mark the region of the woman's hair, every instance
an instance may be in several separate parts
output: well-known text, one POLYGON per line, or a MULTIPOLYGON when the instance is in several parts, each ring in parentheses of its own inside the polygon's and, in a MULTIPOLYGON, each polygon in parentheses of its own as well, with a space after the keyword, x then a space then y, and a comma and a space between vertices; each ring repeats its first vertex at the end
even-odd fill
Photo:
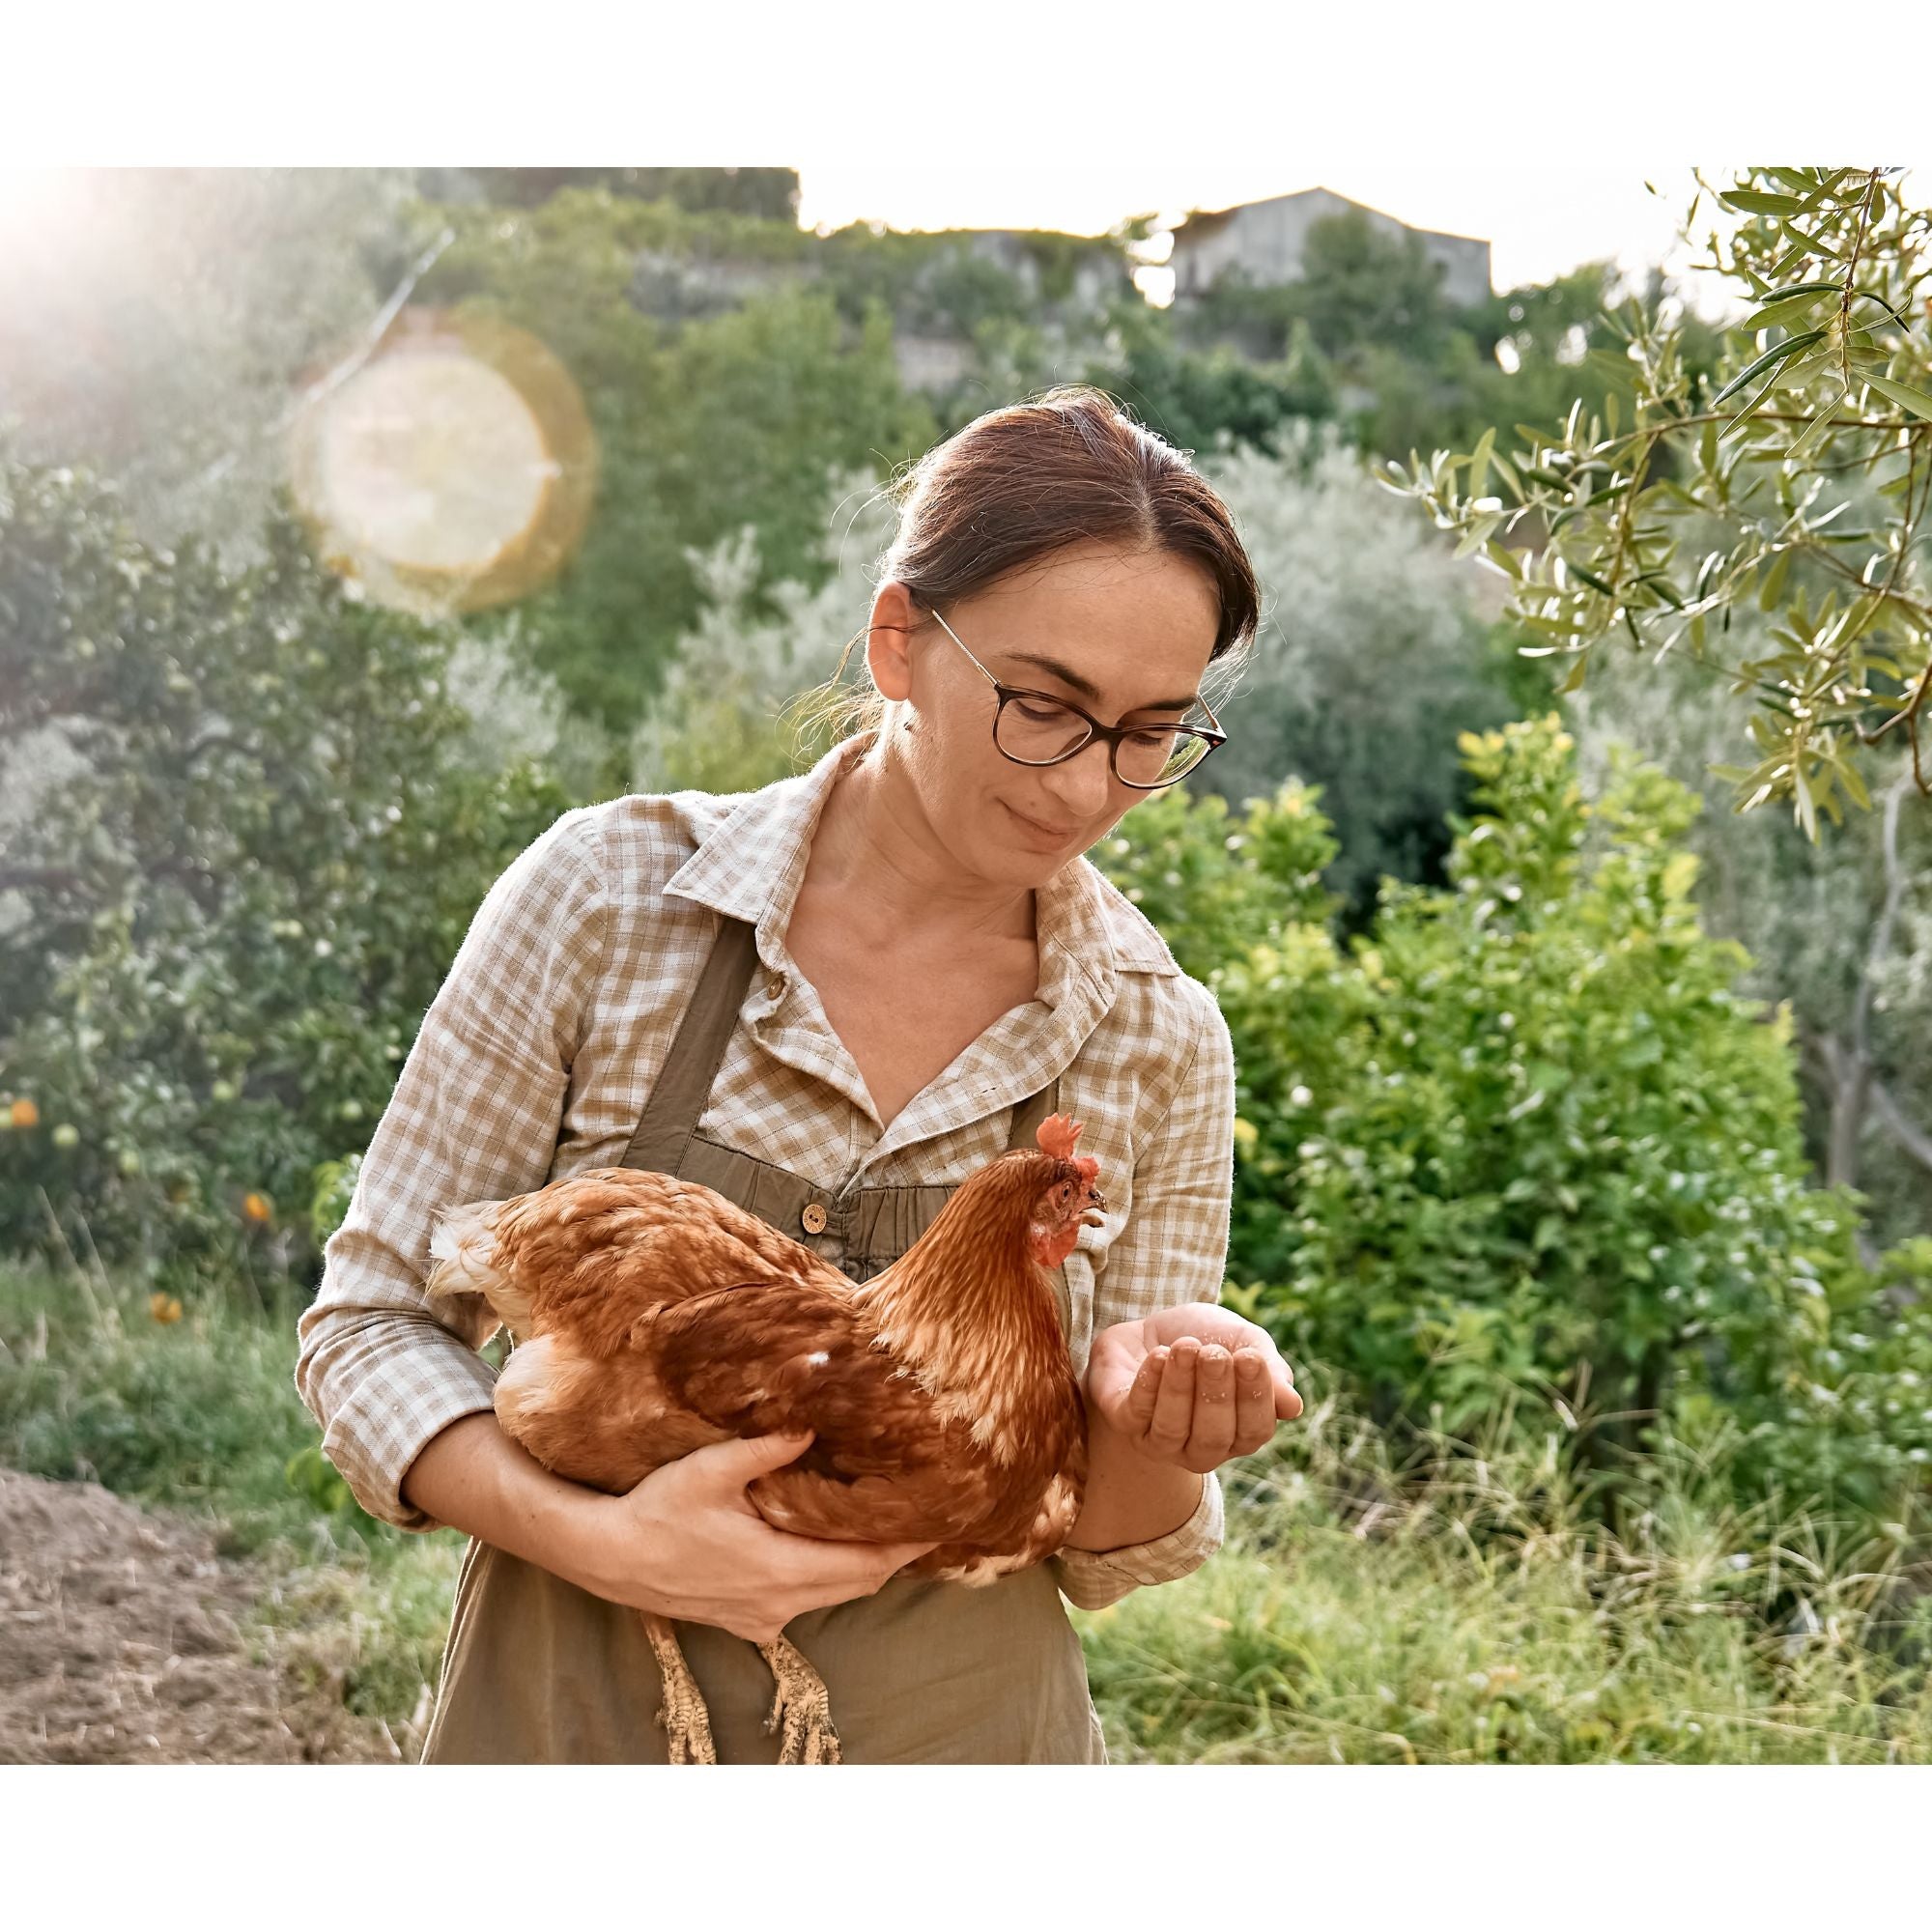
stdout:
MULTIPOLYGON (((1076 544, 1095 540, 1173 554, 1194 562, 1216 587, 1220 621, 1209 664, 1251 642, 1259 620, 1259 585, 1226 504, 1181 451, 1128 416, 1103 389, 1065 384, 1029 400, 983 413, 939 443, 886 487, 901 512, 895 538, 882 558, 876 582, 898 579, 923 610, 974 596, 1005 577, 1076 544)), ((869 682, 850 688, 839 682, 851 653, 869 634, 865 624, 847 644, 831 680, 801 695, 786 710, 836 734, 862 731, 881 722, 888 702, 869 682)))

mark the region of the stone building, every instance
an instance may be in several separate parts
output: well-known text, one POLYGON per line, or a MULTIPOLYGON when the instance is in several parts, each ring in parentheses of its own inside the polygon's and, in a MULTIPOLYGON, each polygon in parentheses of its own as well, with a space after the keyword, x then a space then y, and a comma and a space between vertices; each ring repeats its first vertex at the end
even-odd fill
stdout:
POLYGON ((1191 213, 1175 231, 1171 263, 1175 275, 1174 298, 1178 303, 1205 292, 1224 270, 1237 266, 1253 285, 1276 285, 1300 278, 1303 242, 1311 225, 1321 218, 1356 211, 1389 235, 1415 234, 1429 258, 1443 265, 1443 291, 1449 300, 1462 306, 1481 301, 1491 296, 1491 243, 1486 240, 1412 228, 1390 215, 1320 186, 1218 211, 1191 213))

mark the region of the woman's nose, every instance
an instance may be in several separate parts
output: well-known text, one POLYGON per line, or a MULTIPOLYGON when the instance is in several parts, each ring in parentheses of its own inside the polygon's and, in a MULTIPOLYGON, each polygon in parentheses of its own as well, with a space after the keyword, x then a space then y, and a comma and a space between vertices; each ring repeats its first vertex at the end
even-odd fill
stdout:
POLYGON ((1106 804, 1113 782, 1108 744, 1095 738, 1066 760, 1048 768, 1042 776, 1066 815, 1083 819, 1096 815, 1106 804))

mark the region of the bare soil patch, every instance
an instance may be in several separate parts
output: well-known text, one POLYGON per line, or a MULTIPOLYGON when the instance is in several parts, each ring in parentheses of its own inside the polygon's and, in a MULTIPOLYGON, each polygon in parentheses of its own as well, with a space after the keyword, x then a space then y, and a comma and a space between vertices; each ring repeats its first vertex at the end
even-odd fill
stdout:
POLYGON ((384 1728, 286 1683, 274 1667, 252 1662, 243 1630, 248 1610, 266 1586, 257 1566, 219 1557, 207 1527, 162 1511, 141 1509, 91 1483, 57 1483, 0 1470, 0 1764, 396 1762, 398 1749, 384 1728))

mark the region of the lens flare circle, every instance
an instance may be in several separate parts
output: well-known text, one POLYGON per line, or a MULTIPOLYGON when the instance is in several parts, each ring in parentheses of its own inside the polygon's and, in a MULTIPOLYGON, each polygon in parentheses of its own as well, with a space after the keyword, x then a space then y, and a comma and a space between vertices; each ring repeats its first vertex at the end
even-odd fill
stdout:
POLYGON ((492 368, 462 354, 435 353, 382 360, 348 383, 327 412, 318 428, 317 469, 323 507, 346 539, 400 566, 448 572, 494 564, 539 514, 549 481, 558 472, 535 417, 513 384, 492 368))
POLYGON ((570 374, 534 336, 499 320, 424 307, 401 310, 373 353, 315 370, 291 433, 290 467, 295 497, 322 559, 371 601, 431 616, 479 609, 527 595, 558 570, 580 544, 594 495, 597 453, 586 412, 570 374))

